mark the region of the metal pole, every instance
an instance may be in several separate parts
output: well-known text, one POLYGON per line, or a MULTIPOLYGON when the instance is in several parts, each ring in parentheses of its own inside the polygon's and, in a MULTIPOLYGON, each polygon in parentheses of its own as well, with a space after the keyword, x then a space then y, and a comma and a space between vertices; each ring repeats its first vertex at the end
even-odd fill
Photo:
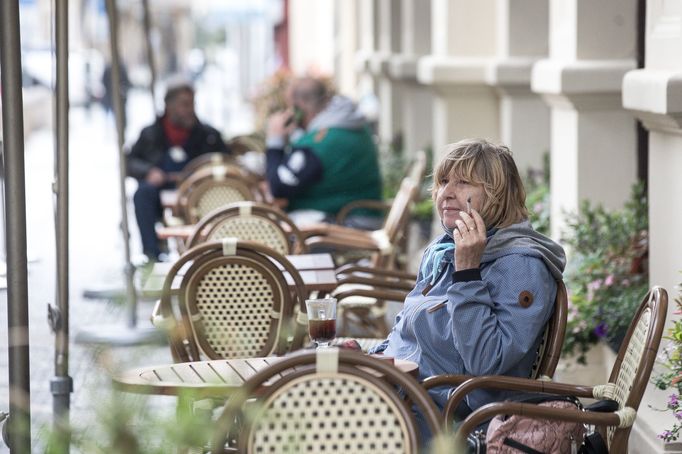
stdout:
POLYGON ((8 268, 8 340, 10 409, 9 432, 12 453, 31 453, 30 371, 29 346, 26 234, 26 222, 23 107, 21 68, 19 13, 19 0, 2 0, 0 4, 0 56, 3 122, 6 174, 6 203, 8 214, 6 220, 6 244, 8 268))
POLYGON ((156 74, 155 63, 150 35, 151 33, 151 18, 149 4, 149 0, 142 0, 143 12, 143 19, 146 49, 147 57, 151 75, 150 88, 154 110, 156 112, 156 99, 155 92, 156 74))
POLYGON ((135 328, 137 323, 137 297, 134 285, 134 267, 131 263, 129 241, 129 231, 127 211, 127 200, 125 191, 126 159, 124 150, 123 109, 122 99, 120 93, 120 83, 121 79, 120 66, 120 56, 118 50, 118 15, 115 0, 106 0, 106 8, 109 21, 111 60, 112 88, 112 99, 116 122, 119 153, 119 167, 120 173, 119 184, 122 220, 121 224, 124 240, 126 287, 127 303, 127 319, 129 328, 135 328))
POLYGON ((56 208, 57 300, 57 310, 50 309, 50 322, 55 335, 55 354, 54 361, 55 375, 50 382, 50 387, 53 398, 53 427, 60 435, 60 452, 69 452, 70 439, 67 428, 69 423, 70 399, 73 383, 69 373, 69 237, 68 222, 69 218, 68 195, 69 174, 68 169, 69 131, 68 52, 68 0, 56 0, 56 65, 57 69, 56 80, 56 180, 53 186, 57 201, 56 208))

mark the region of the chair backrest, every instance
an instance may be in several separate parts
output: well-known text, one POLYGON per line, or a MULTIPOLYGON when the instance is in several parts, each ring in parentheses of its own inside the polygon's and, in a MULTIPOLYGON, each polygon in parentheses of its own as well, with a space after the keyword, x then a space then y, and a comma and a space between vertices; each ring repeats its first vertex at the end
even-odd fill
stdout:
POLYGON ((166 278, 162 292, 161 311, 164 318, 179 317, 179 321, 171 328, 170 341, 174 359, 179 362, 194 360, 269 356, 286 351, 294 322, 293 313, 301 307, 306 296, 303 282, 298 272, 285 257, 260 244, 228 238, 220 242, 204 243, 189 250, 173 265, 166 278), (180 271, 186 268, 177 295, 176 306, 173 305, 173 282, 180 271), (293 292, 283 272, 289 273, 293 283, 293 292))
POLYGON ((240 155, 250 151, 255 151, 265 153, 266 148, 265 137, 255 134, 250 135, 244 135, 236 136, 229 140, 228 145, 233 155, 240 155))
POLYGON ((567 291, 563 280, 557 281, 557 290, 553 313, 546 326, 539 346, 537 352, 537 357, 532 367, 531 378, 535 379, 540 378, 552 378, 561 355, 563 345, 565 338, 566 327, 567 323, 568 303, 567 291))
POLYGON ((241 424, 237 444, 238 452, 394 452, 413 453, 419 451, 418 429, 412 410, 398 393, 398 387, 422 413, 426 423, 434 435, 440 434, 438 411, 426 393, 414 379, 388 363, 357 352, 330 348, 293 355, 259 372, 245 383, 240 394, 230 399, 218 420, 210 452, 224 452, 228 436, 237 416, 241 424), (260 392, 259 400, 249 402, 248 411, 242 411, 246 400, 260 392))
MULTIPOLYGON (((668 296, 666 290, 655 285, 647 294, 640 305, 630 325, 619 351, 609 379, 609 385, 604 390, 604 397, 616 400, 619 404, 620 411, 627 407, 637 411, 648 383, 661 340, 667 314, 668 296)), ((625 428, 609 427, 604 435, 609 448, 609 452, 626 452, 628 440, 632 424, 625 428)))
POLYGON ((301 232, 285 213, 277 209, 261 203, 253 202, 238 202, 216 209, 202 218, 196 226, 186 245, 188 249, 204 241, 216 241, 226 237, 232 237, 264 244, 282 255, 303 253, 307 250, 301 232))
POLYGON ((394 199, 390 209, 385 219, 382 229, 372 232, 372 236, 383 246, 379 252, 372 257, 372 263, 375 267, 388 269, 392 268, 399 244, 400 240, 405 233, 410 219, 412 206, 416 200, 419 188, 417 183, 411 177, 406 177, 402 180, 400 188, 394 199))
POLYGON ((426 154, 424 150, 418 150, 415 155, 406 172, 406 176, 412 180, 418 185, 420 185, 424 179, 427 161, 426 154))
POLYGON ((196 171, 180 184, 178 191, 178 198, 176 210, 189 224, 193 224, 212 211, 228 204, 241 201, 250 201, 261 199, 262 195, 257 186, 257 182, 236 166, 230 165, 221 165, 201 168, 196 171))
POLYGON ((183 181, 199 169, 225 165, 235 165, 234 159, 231 154, 216 152, 202 154, 189 161, 182 170, 180 181, 183 181))

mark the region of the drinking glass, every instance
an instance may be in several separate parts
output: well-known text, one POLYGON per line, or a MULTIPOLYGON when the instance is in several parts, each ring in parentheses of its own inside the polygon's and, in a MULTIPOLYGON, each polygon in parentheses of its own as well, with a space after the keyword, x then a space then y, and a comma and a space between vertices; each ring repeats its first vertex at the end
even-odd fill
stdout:
POLYGON ((311 339, 317 344, 318 348, 324 347, 328 347, 334 339, 336 335, 336 306, 337 300, 334 298, 325 298, 321 299, 312 299, 306 300, 306 306, 307 310, 309 334, 311 339))

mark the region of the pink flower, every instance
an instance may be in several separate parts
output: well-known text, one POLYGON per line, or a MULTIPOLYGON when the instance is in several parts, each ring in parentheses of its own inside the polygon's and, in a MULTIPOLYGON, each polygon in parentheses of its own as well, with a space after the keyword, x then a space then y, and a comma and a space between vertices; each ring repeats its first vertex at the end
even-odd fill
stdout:
POLYGON ((605 286, 610 287, 614 282, 614 276, 612 273, 605 278, 604 283, 605 286))

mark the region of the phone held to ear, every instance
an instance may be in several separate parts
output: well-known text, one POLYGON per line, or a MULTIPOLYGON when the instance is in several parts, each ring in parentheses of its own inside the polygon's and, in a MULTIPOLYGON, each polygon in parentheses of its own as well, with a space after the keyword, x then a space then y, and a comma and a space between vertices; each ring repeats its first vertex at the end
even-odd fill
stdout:
POLYGON ((301 126, 301 125, 303 118, 304 113, 303 110, 296 106, 295 105, 293 109, 293 113, 284 125, 288 127, 292 124, 294 124, 297 126, 301 126))

